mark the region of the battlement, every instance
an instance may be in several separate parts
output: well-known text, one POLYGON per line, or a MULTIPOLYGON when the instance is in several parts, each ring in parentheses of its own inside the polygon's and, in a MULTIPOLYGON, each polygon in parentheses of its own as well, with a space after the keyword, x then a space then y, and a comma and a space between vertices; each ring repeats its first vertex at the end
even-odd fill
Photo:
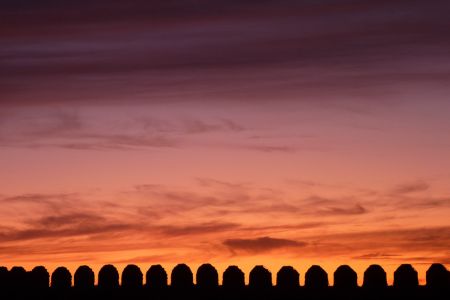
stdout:
POLYGON ((44 266, 38 266, 27 272, 23 267, 14 267, 9 270, 0 266, 0 291, 10 297, 28 299, 36 296, 40 299, 117 299, 146 299, 150 298, 163 299, 251 299, 255 298, 272 299, 332 299, 345 297, 359 299, 369 299, 375 296, 389 299, 406 298, 414 299, 439 297, 450 293, 450 272, 441 264, 432 264, 426 274, 426 286, 419 285, 417 271, 409 264, 400 265, 394 273, 394 281, 392 287, 387 284, 386 273, 380 265, 371 265, 365 270, 362 287, 357 285, 357 273, 348 265, 339 266, 333 274, 334 284, 330 286, 327 272, 318 265, 311 266, 305 273, 305 285, 300 285, 300 273, 291 266, 284 266, 277 272, 274 286, 272 282, 272 273, 263 266, 259 265, 254 267, 249 274, 249 284, 245 284, 245 273, 237 266, 230 266, 222 273, 222 285, 219 284, 219 274, 212 264, 203 264, 197 270, 194 283, 194 274, 187 264, 177 264, 170 273, 170 285, 168 281, 168 272, 160 265, 152 265, 144 275, 138 266, 131 264, 124 268, 121 275, 113 265, 104 265, 98 273, 97 285, 95 282, 95 274, 91 268, 84 265, 79 267, 73 276, 67 268, 59 267, 50 275, 44 266))

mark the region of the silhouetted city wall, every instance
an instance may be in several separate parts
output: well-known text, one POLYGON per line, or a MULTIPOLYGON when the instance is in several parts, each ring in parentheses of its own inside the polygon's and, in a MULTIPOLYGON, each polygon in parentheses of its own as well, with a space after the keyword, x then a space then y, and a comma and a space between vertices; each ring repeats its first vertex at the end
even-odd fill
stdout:
POLYGON ((297 299, 333 299, 344 297, 351 299, 370 299, 374 297, 383 297, 387 299, 403 299, 408 294, 408 299, 433 298, 450 295, 450 272, 441 264, 432 264, 426 272, 426 285, 420 287, 417 272, 410 264, 402 264, 395 271, 393 285, 388 287, 385 270, 379 265, 370 265, 364 273, 362 286, 357 285, 357 274, 349 265, 343 265, 337 268, 333 275, 334 286, 330 286, 327 272, 318 265, 311 266, 305 273, 305 286, 300 285, 300 273, 291 266, 283 266, 276 274, 276 283, 272 286, 272 273, 262 265, 255 266, 249 273, 249 284, 245 286, 244 273, 238 266, 230 266, 224 271, 222 285, 219 285, 219 274, 212 264, 202 264, 195 273, 196 283, 194 285, 194 274, 188 265, 182 264, 175 266, 170 275, 172 284, 168 285, 168 274, 161 265, 153 265, 146 271, 144 284, 144 275, 138 266, 130 264, 123 269, 121 276, 114 265, 104 265, 98 273, 98 284, 95 286, 95 275, 90 267, 84 265, 75 270, 74 277, 66 267, 57 267, 50 276, 45 267, 39 266, 27 272, 23 267, 14 267, 9 270, 0 266, 0 294, 26 299, 60 299, 61 295, 68 299, 100 299, 145 298, 149 296, 156 298, 173 299, 201 299, 205 298, 224 299, 232 298, 236 299, 297 299))

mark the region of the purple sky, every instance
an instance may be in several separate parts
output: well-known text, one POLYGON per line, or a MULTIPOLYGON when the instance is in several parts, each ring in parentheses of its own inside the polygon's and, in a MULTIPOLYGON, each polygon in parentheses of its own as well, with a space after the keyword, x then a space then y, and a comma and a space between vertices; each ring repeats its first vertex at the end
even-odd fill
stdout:
POLYGON ((203 1, 98 1, 3 1, 0 17, 2 47, 0 51, 2 103, 8 105, 54 103, 112 103, 186 101, 277 100, 295 100, 312 96, 316 102, 323 98, 336 97, 343 99, 353 96, 368 98, 389 93, 399 93, 411 88, 411 94, 445 87, 449 79, 448 36, 450 32, 447 15, 450 4, 446 1, 433 1, 433 5, 423 1, 203 1))

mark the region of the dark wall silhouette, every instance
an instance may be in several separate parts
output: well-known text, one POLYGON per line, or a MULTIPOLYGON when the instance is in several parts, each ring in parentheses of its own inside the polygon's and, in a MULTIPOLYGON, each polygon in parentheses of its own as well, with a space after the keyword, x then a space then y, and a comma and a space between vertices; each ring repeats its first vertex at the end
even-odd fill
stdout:
POLYGON ((128 264, 124 269, 122 273, 122 286, 126 288, 137 288, 142 286, 143 284, 143 275, 139 267, 133 264, 128 264))
POLYGON ((378 265, 371 265, 364 273, 364 283, 362 288, 357 287, 357 274, 349 265, 339 266, 334 273, 334 287, 328 287, 328 274, 319 266, 312 266, 305 274, 305 288, 299 288, 299 274, 293 267, 284 266, 277 272, 276 287, 272 287, 272 280, 270 271, 260 265, 253 268, 249 274, 249 286, 245 286, 244 273, 236 266, 229 266, 223 274, 223 288, 218 287, 219 277, 217 271, 211 264, 204 264, 199 267, 196 274, 197 286, 193 285, 193 275, 188 265, 179 264, 172 271, 172 288, 167 287, 167 274, 159 264, 150 267, 146 275, 148 288, 142 288, 142 273, 136 265, 129 265, 122 271, 122 288, 119 288, 119 274, 113 265, 104 265, 99 272, 99 287, 94 286, 94 272, 87 266, 82 266, 77 269, 74 276, 74 288, 71 287, 72 277, 69 271, 64 267, 59 267, 52 273, 49 287, 49 275, 44 266, 36 267, 27 273, 23 267, 14 267, 9 271, 4 267, 0 267, 0 299, 31 299, 54 300, 65 299, 69 300, 82 299, 92 300, 145 299, 165 300, 192 299, 202 300, 213 299, 221 300, 234 299, 240 300, 247 299, 286 300, 303 299, 376 299, 391 300, 406 299, 410 300, 429 299, 447 299, 450 294, 449 272, 442 264, 432 264, 427 271, 427 286, 419 286, 417 273, 411 265, 403 264, 394 272, 394 287, 387 286, 385 271, 378 265))
POLYGON ((208 264, 202 264, 198 269, 196 275, 196 282, 198 287, 203 288, 214 288, 218 287, 219 283, 219 279, 217 270, 211 264, 207 263, 208 264))
POLYGON ((346 265, 342 265, 338 267, 334 273, 334 287, 341 288, 349 289, 350 288, 355 288, 358 286, 357 283, 357 274, 350 266, 346 265))
POLYGON ((327 287, 329 283, 328 282, 328 275, 325 270, 321 267, 317 265, 314 265, 309 268, 305 274, 305 286, 309 288, 311 288, 318 289, 327 287))
POLYGON ((88 266, 84 265, 79 267, 78 267, 74 275, 74 286, 77 288, 84 289, 93 288, 95 283, 95 275, 91 268, 88 266))
POLYGON ((49 286, 50 275, 46 268, 43 266, 35 266, 29 274, 29 286, 33 288, 41 289, 48 288, 49 286))
POLYGON ((104 265, 100 270, 98 276, 98 286, 103 289, 108 289, 117 288, 119 285, 119 274, 116 268, 112 265, 108 264, 109 265, 104 265))
POLYGON ((52 273, 51 278, 51 286, 52 288, 63 289, 67 289, 71 287, 72 283, 72 276, 70 272, 67 268, 63 267, 59 267, 52 273))
POLYGON ((25 269, 23 267, 19 266, 15 266, 11 268, 12 269, 8 272, 7 281, 8 287, 14 289, 22 288, 22 287, 26 286, 27 280, 27 273, 25 269))
POLYGON ((193 286, 193 274, 190 268, 185 264, 177 264, 172 271, 171 276, 171 285, 176 288, 189 288, 193 286))
POLYGON ((386 273, 383 268, 379 265, 373 264, 368 267, 364 273, 363 282, 363 287, 371 289, 382 289, 387 287, 387 282, 386 273))
POLYGON ((414 269, 412 265, 408 264, 403 264, 398 267, 394 273, 394 287, 405 289, 409 289, 414 288, 418 286, 418 274, 416 270, 414 269))
POLYGON ((157 265, 152 265, 148 270, 146 273, 146 285, 152 288, 163 288, 167 286, 168 284, 168 278, 167 273, 164 268, 160 265, 159 264, 157 265))
POLYGON ((449 287, 450 285, 450 274, 449 272, 444 265, 435 263, 430 266, 426 273, 426 285, 431 288, 442 288, 449 287))
POLYGON ((296 270, 291 266, 283 266, 277 273, 276 282, 276 286, 282 288, 295 288, 299 286, 299 282, 300 278, 299 272, 296 270))
POLYGON ((7 268, 3 266, 0 266, 0 289, 4 289, 9 285, 8 281, 8 277, 9 273, 7 268))
POLYGON ((223 279, 222 284, 225 288, 229 288, 234 289, 243 288, 245 285, 245 276, 242 270, 238 267, 233 265, 234 266, 230 266, 224 271, 222 281, 223 279))
POLYGON ((272 286, 272 277, 271 272, 261 265, 258 265, 253 268, 250 272, 249 277, 249 286, 252 288, 257 288, 259 289, 264 288, 268 288, 272 286))

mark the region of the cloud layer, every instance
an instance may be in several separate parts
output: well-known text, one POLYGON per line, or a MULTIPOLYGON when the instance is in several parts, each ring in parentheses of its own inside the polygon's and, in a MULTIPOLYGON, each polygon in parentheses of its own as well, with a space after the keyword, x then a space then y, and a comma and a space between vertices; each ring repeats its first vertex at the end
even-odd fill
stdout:
POLYGON ((251 1, 185 1, 181 4, 163 1, 141 1, 130 3, 97 0, 75 5, 53 1, 41 1, 39 7, 29 1, 7 2, 0 13, 2 29, 0 60, 3 94, 12 100, 1 102, 2 106, 45 103, 93 103, 128 103, 171 101, 191 101, 198 98, 238 100, 243 98, 260 100, 273 98, 287 99, 300 95, 339 93, 349 94, 362 93, 366 95, 397 91, 399 86, 421 83, 444 85, 449 81, 447 48, 448 44, 445 12, 448 5, 446 1, 436 1, 430 6, 420 1, 359 1, 349 0, 337 2, 314 1, 266 1, 258 3, 251 1))
MULTIPOLYGON (((422 213, 422 219, 427 219, 427 213, 420 207, 410 206, 411 216, 405 215, 402 229, 395 225, 399 218, 393 217, 390 221, 386 215, 399 204, 393 202, 386 206, 374 206, 371 196, 359 196, 360 203, 349 205, 341 200, 315 196, 305 197, 301 201, 274 196, 278 193, 243 183, 225 182, 213 179, 203 178, 197 180, 198 188, 194 191, 152 184, 140 185, 115 195, 111 200, 94 200, 101 194, 28 194, 2 197, 0 201, 3 207, 1 217, 3 221, 0 230, 3 258, 24 254, 45 255, 52 253, 68 256, 81 253, 94 253, 106 251, 152 251, 158 256, 165 256, 179 248, 201 257, 199 249, 203 243, 209 243, 211 252, 218 257, 225 257, 230 253, 235 256, 244 256, 264 255, 276 251, 277 255, 298 257, 344 257, 357 260, 366 259, 400 260, 410 258, 419 261, 448 261, 449 227, 433 225, 417 226, 415 213, 422 213), (16 218, 10 213, 17 210, 25 212, 16 218), (274 219, 270 222, 265 221, 269 215, 274 219), (121 201, 125 197, 128 201, 121 201)), ((442 203, 439 207, 440 212, 448 210, 449 203, 442 203)), ((391 197, 391 189, 384 192, 391 197)), ((436 213, 432 209, 428 215, 436 213)))

